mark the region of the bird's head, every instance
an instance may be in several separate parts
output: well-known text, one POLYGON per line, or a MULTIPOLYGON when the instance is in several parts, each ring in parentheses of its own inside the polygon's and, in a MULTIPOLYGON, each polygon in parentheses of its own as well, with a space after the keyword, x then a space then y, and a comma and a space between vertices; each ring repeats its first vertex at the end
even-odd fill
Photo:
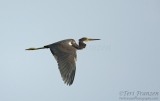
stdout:
POLYGON ((84 43, 90 41, 99 40, 101 39, 95 39, 84 37, 80 39, 79 38, 79 42, 83 42, 84 43))

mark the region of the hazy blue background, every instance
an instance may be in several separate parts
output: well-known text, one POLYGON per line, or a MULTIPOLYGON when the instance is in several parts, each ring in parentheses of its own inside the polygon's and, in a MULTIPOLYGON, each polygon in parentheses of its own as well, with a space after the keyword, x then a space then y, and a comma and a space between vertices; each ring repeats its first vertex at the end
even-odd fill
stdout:
POLYGON ((160 0, 81 0, 0 0, 0 61, 1 59, 0 68, 0 101, 110 101, 119 101, 120 91, 131 91, 160 92, 160 0), (101 41, 88 42, 86 49, 77 52, 78 54, 77 69, 75 79, 73 85, 69 86, 63 83, 58 68, 56 61, 48 49, 36 51, 25 51, 26 48, 33 47, 39 47, 56 42, 63 39, 74 38, 77 42, 80 37, 101 38, 101 41))

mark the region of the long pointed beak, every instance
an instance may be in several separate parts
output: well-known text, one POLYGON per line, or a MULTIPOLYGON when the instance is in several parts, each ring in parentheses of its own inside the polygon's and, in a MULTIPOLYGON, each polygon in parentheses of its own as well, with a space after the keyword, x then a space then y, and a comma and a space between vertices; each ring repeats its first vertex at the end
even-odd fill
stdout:
POLYGON ((102 39, 96 39, 88 38, 88 41, 100 40, 102 39))

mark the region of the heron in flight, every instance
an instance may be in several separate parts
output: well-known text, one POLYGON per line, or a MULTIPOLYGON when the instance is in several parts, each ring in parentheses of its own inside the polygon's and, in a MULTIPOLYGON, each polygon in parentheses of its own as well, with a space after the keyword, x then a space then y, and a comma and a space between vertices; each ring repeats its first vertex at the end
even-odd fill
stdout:
POLYGON ((66 83, 67 85, 71 85, 73 83, 75 75, 76 69, 76 61, 77 57, 76 50, 80 50, 86 47, 85 41, 86 42, 96 40, 101 40, 99 39, 95 39, 83 37, 84 38, 79 39, 79 46, 74 39, 67 39, 56 42, 52 44, 47 45, 39 48, 29 48, 25 50, 36 50, 49 48, 51 52, 55 58, 58 64, 58 67, 60 71, 61 76, 65 84, 66 83))

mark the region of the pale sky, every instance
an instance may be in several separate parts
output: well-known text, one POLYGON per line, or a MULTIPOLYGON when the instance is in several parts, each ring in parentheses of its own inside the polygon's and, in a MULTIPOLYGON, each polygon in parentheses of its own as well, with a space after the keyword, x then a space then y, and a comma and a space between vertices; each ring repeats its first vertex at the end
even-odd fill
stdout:
MULTIPOLYGON (((128 91, 129 92, 160 92, 160 0, 0 0, 0 39, 1 53, 0 60, 1 58, 0 71, 0 101, 128 101, 126 100, 120 100, 119 97, 124 97, 124 95, 120 95, 120 92, 128 91), (78 51, 77 64, 75 79, 72 85, 68 86, 63 82, 58 69, 57 63, 49 49, 33 51, 25 51, 26 48, 33 47, 40 47, 46 45, 65 39, 73 38, 77 42, 81 37, 100 38, 100 41, 88 42, 86 49, 78 51)), ((158 97, 160 100, 160 93, 158 97)), ((130 97, 134 97, 135 95, 131 96, 130 97)))

